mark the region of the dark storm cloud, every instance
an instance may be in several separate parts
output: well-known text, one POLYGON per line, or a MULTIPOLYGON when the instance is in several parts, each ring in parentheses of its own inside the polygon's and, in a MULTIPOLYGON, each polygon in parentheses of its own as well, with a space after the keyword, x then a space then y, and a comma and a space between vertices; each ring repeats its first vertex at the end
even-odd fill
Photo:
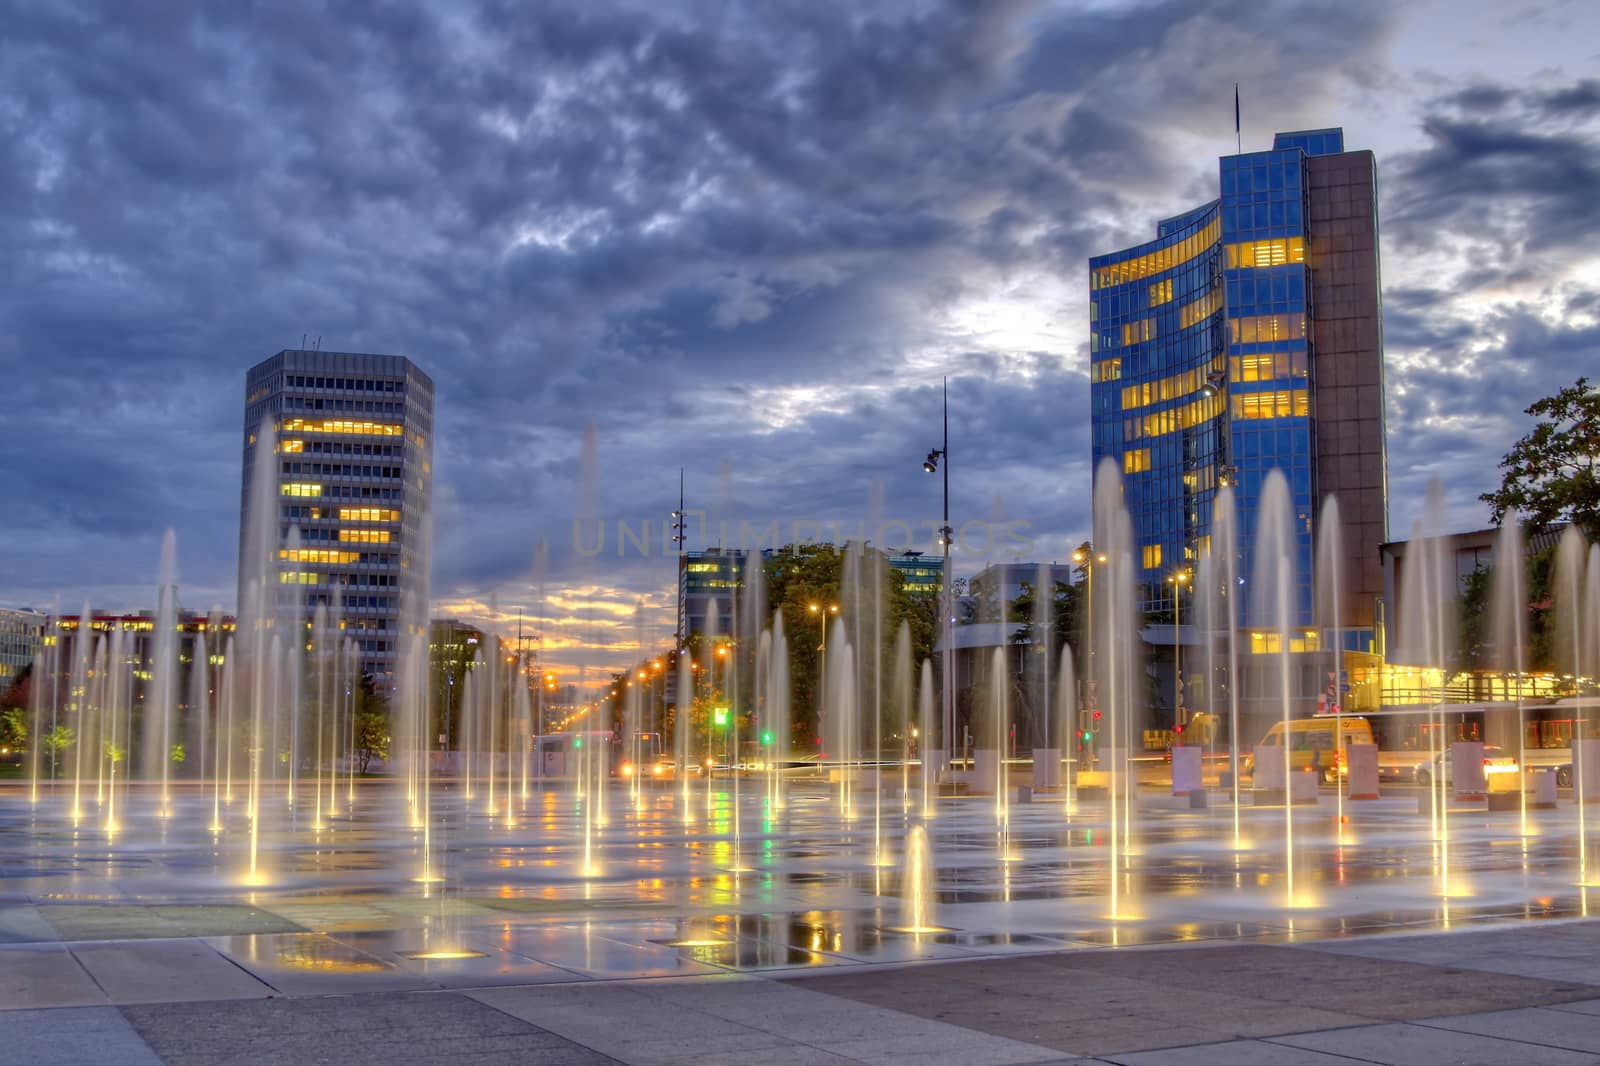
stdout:
POLYGON ((1600 115, 1600 83, 1586 80, 1555 89, 1518 91, 1509 87, 1480 84, 1436 101, 1421 123, 1426 144, 1421 150, 1400 155, 1387 168, 1398 191, 1385 218, 1388 229, 1407 248, 1436 245, 1445 230, 1482 245, 1476 253, 1494 257, 1482 267, 1504 273, 1524 268, 1526 259, 1588 250, 1600 215, 1600 132, 1588 121, 1600 115))
MULTIPOLYGON (((677 468, 688 467, 692 505, 768 520, 860 517, 879 478, 884 513, 932 518, 939 494, 918 465, 937 434, 939 376, 951 373, 954 486, 961 518, 1003 509, 1051 534, 1039 552, 1056 556, 1087 524, 1087 350, 1078 333, 1015 340, 1005 332, 1023 309, 1078 325, 1087 255, 1148 239, 1155 219, 1214 195, 1215 155, 1232 145, 1232 83, 1243 81, 1247 139, 1329 121, 1323 107, 1377 69, 1390 25, 1379 3, 1156 3, 1102 11, 1039 3, 483 3, 450 5, 10 3, 0 69, 0 305, 10 326, 0 341, 12 401, 7 470, 30 499, 6 533, 10 554, 29 560, 4 587, 7 597, 153 570, 160 528, 178 526, 186 583, 231 599, 243 369, 308 333, 332 349, 404 352, 438 382, 436 592, 523 595, 536 539, 550 540, 553 566, 578 566, 567 546, 584 424, 597 425, 600 513, 656 521, 676 504, 677 468)), ((1384 172, 1415 208, 1385 217, 1414 249, 1468 236, 1477 180, 1507 186, 1520 160, 1550 160, 1570 181, 1591 173, 1587 151, 1563 145, 1554 124, 1584 113, 1589 82, 1438 105, 1425 149, 1384 172), (1523 111, 1541 116, 1526 145, 1506 140, 1523 111)), ((1458 342, 1457 324, 1397 303, 1392 335, 1427 353, 1458 342)), ((625 560, 600 575, 643 591, 671 580, 658 562, 625 560)), ((1560 182, 1539 177, 1525 196, 1542 233, 1560 182)))

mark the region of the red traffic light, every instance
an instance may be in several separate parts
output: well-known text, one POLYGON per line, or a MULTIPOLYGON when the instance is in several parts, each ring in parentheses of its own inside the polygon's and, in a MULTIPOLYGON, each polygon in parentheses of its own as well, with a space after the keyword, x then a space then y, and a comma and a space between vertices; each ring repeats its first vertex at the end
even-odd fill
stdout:
POLYGON ((1094 710, 1091 717, 1095 720, 1099 720, 1102 716, 1102 712, 1098 710, 1094 710))

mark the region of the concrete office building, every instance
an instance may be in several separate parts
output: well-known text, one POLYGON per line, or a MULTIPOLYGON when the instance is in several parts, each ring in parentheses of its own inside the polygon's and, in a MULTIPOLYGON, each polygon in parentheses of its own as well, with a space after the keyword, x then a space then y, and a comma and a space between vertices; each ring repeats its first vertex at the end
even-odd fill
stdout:
POLYGON ((319 604, 338 609, 348 637, 356 642, 360 669, 381 686, 392 686, 401 645, 409 636, 426 636, 433 428, 433 381, 406 358, 389 355, 285 349, 249 370, 246 379, 241 520, 240 611, 244 613, 253 566, 248 558, 256 507, 270 507, 275 517, 276 558, 269 562, 278 586, 274 607, 278 617, 310 618, 319 604), (270 500, 253 500, 257 461, 272 463, 270 500))

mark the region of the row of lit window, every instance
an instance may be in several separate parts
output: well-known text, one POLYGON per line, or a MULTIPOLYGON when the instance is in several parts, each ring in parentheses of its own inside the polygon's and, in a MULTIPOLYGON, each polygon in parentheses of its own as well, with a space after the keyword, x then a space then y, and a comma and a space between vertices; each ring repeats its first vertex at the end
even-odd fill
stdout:
POLYGON ((1125 474, 1130 474, 1149 471, 1151 463, 1150 448, 1129 449, 1123 456, 1123 466, 1125 474))
POLYGON ((1232 343, 1269 343, 1303 339, 1306 334, 1305 314, 1298 312, 1292 313, 1229 318, 1230 339, 1232 343))
POLYGON ((1264 419, 1288 417, 1305 417, 1309 415, 1309 392, 1305 389, 1294 389, 1253 393, 1235 394, 1232 399, 1233 405, 1232 416, 1236 419, 1264 419))
MULTIPOLYGON (((323 549, 286 549, 279 550, 279 559, 296 562, 344 565, 356 562, 360 559, 360 553, 354 552, 323 549)), ((287 574, 280 574, 280 582, 290 583, 292 578, 287 574)))
POLYGON ((1253 382, 1307 378, 1307 353, 1303 351, 1293 351, 1236 356, 1230 357, 1230 379, 1234 382, 1253 382))
POLYGON ((1222 365, 1219 357, 1209 366, 1196 368, 1171 375, 1153 382, 1125 386, 1121 391, 1122 409, 1128 411, 1153 403, 1176 399, 1198 392, 1205 383, 1207 376, 1213 369, 1220 370, 1222 365))
MULTIPOLYGON (((1152 284, 1149 289, 1148 303, 1152 308, 1171 301, 1173 293, 1172 279, 1168 278, 1152 284)), ((1095 306, 1092 302, 1091 307, 1095 306)))
POLYGON ((1220 395, 1203 397, 1175 408, 1123 420, 1124 440, 1133 440, 1161 435, 1197 426, 1221 415, 1224 410, 1224 398, 1220 395))
POLYGON ((283 496, 313 498, 322 496, 323 485, 313 483, 289 482, 280 485, 280 491, 283 496))
POLYGON ((1091 271, 1091 283, 1093 290, 1139 280, 1181 265, 1203 254, 1216 244, 1220 236, 1220 219, 1215 218, 1200 231, 1182 240, 1137 257, 1100 267, 1091 271))
POLYGON ((1231 269, 1268 267, 1305 262, 1304 237, 1293 237, 1231 243, 1224 246, 1227 267, 1231 269))
POLYGON ((378 543, 383 544, 390 543, 392 539, 392 533, 388 530, 360 529, 339 529, 338 534, 338 541, 348 543, 378 543))
POLYGON ((400 511, 396 509, 376 508, 369 507, 347 508, 342 507, 338 509, 338 519, 350 521, 399 522, 401 517, 400 511))
POLYGON ((402 436, 404 431, 402 425, 364 420, 339 420, 335 419, 311 420, 294 418, 285 420, 280 429, 286 432, 304 432, 338 434, 352 434, 386 436, 402 436))
POLYGON ((1098 383, 1117 380, 1122 378, 1122 361, 1120 356, 1092 362, 1090 376, 1092 383, 1098 383))

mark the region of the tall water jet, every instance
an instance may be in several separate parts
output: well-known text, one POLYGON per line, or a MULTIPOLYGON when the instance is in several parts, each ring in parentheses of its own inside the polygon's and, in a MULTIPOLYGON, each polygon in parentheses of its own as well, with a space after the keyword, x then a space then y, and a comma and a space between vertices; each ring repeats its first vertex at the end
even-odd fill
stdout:
POLYGON ((901 766, 901 805, 903 818, 910 810, 912 793, 911 789, 910 770, 912 759, 912 738, 918 733, 913 681, 913 663, 909 623, 903 620, 896 634, 893 665, 893 704, 900 727, 899 761, 901 766))
POLYGON ((107 790, 103 827, 108 837, 113 835, 120 829, 117 816, 118 768, 126 753, 125 738, 131 729, 131 670, 125 663, 125 631, 120 627, 114 627, 109 636, 107 693, 105 714, 107 723, 104 753, 107 764, 107 790))
MULTIPOLYGON (((498 815, 497 796, 497 760, 502 702, 501 681, 501 659, 498 639, 492 631, 486 632, 483 656, 485 675, 480 694, 485 725, 482 736, 487 742, 486 752, 487 758, 485 780, 487 795, 484 812, 491 821, 498 815)), ((490 618, 498 619, 498 596, 490 595, 490 618)))
POLYGON ((912 826, 907 834, 900 924, 891 931, 912 934, 932 934, 948 931, 937 924, 936 905, 936 881, 932 850, 926 828, 921 823, 912 826))
POLYGON ((1453 628, 1451 623, 1457 608, 1454 567, 1443 530, 1445 510, 1442 485, 1436 477, 1429 482, 1421 519, 1414 527, 1402 579, 1400 626, 1401 643, 1394 660, 1419 665, 1440 679, 1428 712, 1429 765, 1439 770, 1429 775, 1430 824, 1436 848, 1438 893, 1445 898, 1459 893, 1454 881, 1451 857, 1449 748, 1446 733, 1448 718, 1444 680, 1452 666, 1453 628))
POLYGON ((1553 649, 1555 662, 1561 672, 1574 679, 1573 780, 1577 822, 1578 883, 1585 886, 1590 882, 1586 794, 1589 789, 1586 778, 1596 770, 1587 766, 1588 747, 1582 726, 1587 724, 1581 685, 1586 657, 1583 652, 1585 567, 1588 550, 1583 537, 1575 525, 1568 525, 1562 534, 1557 548, 1552 586, 1556 615, 1556 638, 1553 649))
POLYGON ((1343 657, 1342 603, 1344 551, 1342 537, 1342 525, 1337 497, 1330 495, 1325 498, 1317 531, 1314 591, 1313 602, 1317 632, 1327 641, 1330 664, 1329 692, 1334 716, 1333 773, 1335 788, 1336 833, 1342 842, 1345 835, 1344 797, 1346 772, 1348 768, 1342 697, 1343 657))
MULTIPOLYGON (((1527 598, 1525 590, 1525 559, 1520 519, 1514 514, 1504 515, 1497 534, 1494 551, 1490 611, 1494 626, 1492 641, 1497 669, 1515 680, 1517 766, 1525 774, 1528 767, 1526 751, 1526 713, 1524 701, 1527 637, 1527 598)), ((1527 789, 1525 785, 1519 791, 1519 822, 1521 836, 1529 836, 1527 789)))
POLYGON ((677 660, 678 672, 674 713, 674 737, 675 771, 679 784, 681 815, 686 825, 694 821, 689 768, 694 757, 692 717, 695 699, 695 665, 689 655, 683 653, 677 660))
POLYGON ((1056 713, 1052 684, 1054 649, 1058 641, 1064 641, 1066 635, 1055 632, 1055 592, 1053 570, 1047 563, 1041 563, 1037 569, 1033 591, 1032 630, 1036 638, 1037 683, 1031 709, 1030 745, 1033 759, 1033 787, 1039 790, 1056 789, 1060 784, 1061 752, 1070 735, 1056 713))
POLYGON ((938 760, 932 756, 930 747, 936 735, 934 700, 934 682, 931 659, 922 661, 918 689, 918 718, 920 725, 919 766, 921 773, 922 818, 925 822, 934 816, 937 784, 936 779, 938 760))
MULTIPOLYGON (((68 708, 74 725, 70 728, 73 741, 73 780, 71 798, 70 816, 75 825, 82 819, 81 799, 82 753, 87 741, 87 723, 92 681, 92 650, 93 638, 92 615, 86 602, 72 644, 73 656, 68 688, 68 708)), ((52 737, 53 754, 58 756, 61 745, 57 737, 52 737)))
MULTIPOLYGON (((1060 653, 1060 662, 1057 674, 1055 703, 1056 733, 1063 743, 1075 746, 1074 729, 1074 716, 1077 698, 1076 673, 1073 658, 1073 650, 1070 644, 1063 642, 1060 653)), ((1075 773, 1069 773, 1062 790, 1065 798, 1064 813, 1069 818, 1076 812, 1075 773)))
MULTIPOLYGON (((191 669, 191 694, 188 705, 191 718, 202 720, 208 719, 211 712, 211 697, 209 672, 207 661, 205 633, 201 632, 195 635, 191 669)), ((199 763, 198 774, 204 780, 205 747, 202 741, 195 749, 197 759, 199 763)), ((214 817, 208 826, 213 832, 220 832, 222 827, 219 820, 214 817)), ((186 758, 188 749, 186 745, 186 758)))
MULTIPOLYGON (((176 547, 175 532, 169 528, 162 538, 159 572, 159 593, 154 646, 154 660, 151 666, 154 684, 153 702, 156 719, 155 735, 159 740, 159 746, 149 744, 152 739, 147 733, 146 744, 157 749, 146 753, 146 769, 148 774, 152 755, 159 763, 160 792, 159 815, 164 819, 173 814, 170 777, 173 758, 173 728, 179 699, 176 547)), ((147 725, 152 700, 146 700, 147 725)))
POLYGON ((1281 471, 1272 470, 1263 483, 1253 554, 1254 615, 1274 637, 1277 648, 1272 679, 1276 692, 1277 712, 1282 725, 1281 755, 1274 753, 1272 757, 1281 759, 1284 812, 1284 906, 1301 906, 1295 883, 1294 818, 1291 724, 1293 713, 1291 643, 1297 624, 1298 588, 1295 575, 1296 540, 1292 504, 1287 482, 1281 471))
POLYGON ((762 739, 767 748, 767 756, 771 772, 770 778, 769 809, 774 815, 782 810, 786 804, 782 771, 791 758, 791 688, 788 646, 781 609, 772 612, 771 641, 771 658, 768 676, 768 696, 766 704, 766 723, 762 739))
POLYGON ((213 762, 213 806, 212 825, 222 829, 222 806, 225 795, 228 805, 232 804, 232 739, 236 681, 234 655, 234 637, 228 636, 222 641, 223 661, 217 695, 219 705, 217 726, 214 731, 215 751, 213 762))
POLYGON ((316 724, 314 734, 315 752, 311 766, 315 788, 312 829, 319 832, 327 827, 324 818, 323 767, 327 711, 333 695, 332 683, 331 654, 335 639, 330 630, 330 620, 327 605, 319 603, 313 613, 312 635, 316 669, 316 724))
POLYGON ((1241 793, 1241 731, 1239 698, 1238 635, 1239 620, 1237 607, 1240 583, 1238 568, 1239 543, 1236 506, 1232 487, 1225 485, 1219 489, 1213 502, 1212 553, 1217 560, 1218 622, 1226 633, 1227 665, 1229 760, 1233 841, 1234 851, 1242 851, 1246 845, 1242 835, 1240 807, 1241 793))
POLYGON ((1129 778, 1128 754, 1132 739, 1138 663, 1134 614, 1136 569, 1131 521, 1123 504, 1120 467, 1113 459, 1103 459, 1095 476, 1093 509, 1094 543, 1105 561, 1100 570, 1101 593, 1094 597, 1091 625, 1093 648, 1090 682, 1098 706, 1104 706, 1106 736, 1114 746, 1096 750, 1097 759, 1102 756, 1108 799, 1108 917, 1114 921, 1136 917, 1131 904, 1132 876, 1130 858, 1134 836, 1132 796, 1136 785, 1129 778))
POLYGON ((1012 851, 1010 835, 1009 801, 1005 759, 1007 739, 1012 722, 1010 694, 1010 677, 1005 646, 994 648, 992 656, 988 712, 992 740, 995 750, 994 811, 996 830, 998 859, 1002 862, 1020 862, 1021 856, 1012 851))
POLYGON ((831 694, 830 709, 833 718, 831 744, 835 747, 838 782, 839 816, 847 822, 855 817, 851 784, 851 760, 850 745, 857 715, 857 692, 854 649, 848 638, 843 621, 835 621, 830 644, 828 690, 831 694))

